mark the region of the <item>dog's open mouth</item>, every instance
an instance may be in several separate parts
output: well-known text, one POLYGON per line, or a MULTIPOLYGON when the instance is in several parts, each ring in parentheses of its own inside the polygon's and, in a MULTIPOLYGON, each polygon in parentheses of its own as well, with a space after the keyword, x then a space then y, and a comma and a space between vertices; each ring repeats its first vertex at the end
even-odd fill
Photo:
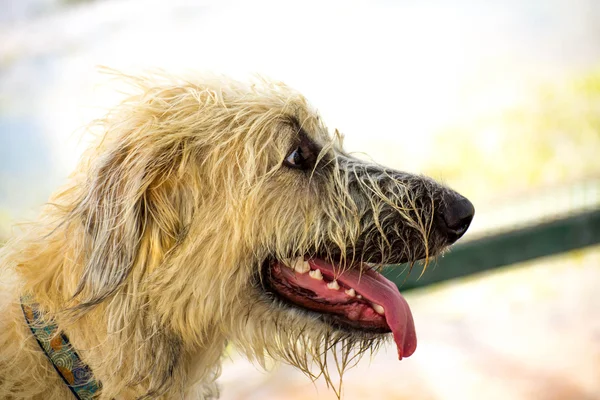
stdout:
POLYGON ((400 293, 396 285, 377 272, 365 265, 343 269, 318 258, 304 259, 304 256, 299 258, 282 261, 272 261, 267 275, 268 283, 281 298, 301 308, 323 314, 327 320, 341 327, 376 333, 392 332, 398 351, 399 358, 408 357, 414 353, 417 342, 413 319, 409 306, 400 293))

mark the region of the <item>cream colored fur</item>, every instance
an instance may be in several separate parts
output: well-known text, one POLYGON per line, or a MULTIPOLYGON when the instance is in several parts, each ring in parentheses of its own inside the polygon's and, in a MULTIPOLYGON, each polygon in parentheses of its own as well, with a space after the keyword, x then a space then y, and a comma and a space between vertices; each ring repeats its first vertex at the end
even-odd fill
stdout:
POLYGON ((311 254, 318 248, 332 249, 347 268, 367 257, 354 247, 363 239, 380 254, 378 265, 393 259, 394 252, 401 252, 410 260, 433 255, 443 249, 431 232, 433 201, 427 195, 434 184, 423 177, 398 178, 393 171, 359 161, 343 152, 338 134, 330 135, 318 115, 301 95, 282 84, 259 80, 251 85, 224 79, 183 80, 162 75, 127 79, 137 92, 93 126, 100 131, 98 142, 88 150, 67 186, 53 196, 37 221, 28 225, 0 251, 1 276, 0 319, 0 399, 65 399, 71 395, 28 332, 19 305, 19 295, 29 292, 54 319, 103 385, 102 398, 212 398, 218 395, 216 380, 225 348, 229 342, 260 365, 272 358, 292 363, 313 378, 323 375, 329 382, 331 365, 342 371, 364 352, 375 349, 386 335, 341 331, 321 321, 317 315, 290 308, 264 295, 260 273, 263 261, 270 257, 282 259, 294 254, 311 254), (320 147, 319 166, 309 172, 289 169, 282 164, 302 129, 320 147), (382 215, 391 210, 399 222, 391 229, 382 215), (367 209, 372 220, 366 226, 363 218, 367 209), (396 230, 398 237, 390 236, 388 229, 396 230))

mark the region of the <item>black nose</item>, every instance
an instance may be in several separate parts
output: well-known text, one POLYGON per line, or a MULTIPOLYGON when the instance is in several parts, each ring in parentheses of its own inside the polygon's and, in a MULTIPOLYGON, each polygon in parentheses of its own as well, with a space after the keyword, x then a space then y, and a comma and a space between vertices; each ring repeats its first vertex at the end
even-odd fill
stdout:
POLYGON ((444 196, 444 200, 439 210, 441 219, 440 228, 444 231, 448 239, 449 243, 453 243, 461 237, 462 237, 469 227, 475 212, 473 204, 467 198, 455 193, 444 196))

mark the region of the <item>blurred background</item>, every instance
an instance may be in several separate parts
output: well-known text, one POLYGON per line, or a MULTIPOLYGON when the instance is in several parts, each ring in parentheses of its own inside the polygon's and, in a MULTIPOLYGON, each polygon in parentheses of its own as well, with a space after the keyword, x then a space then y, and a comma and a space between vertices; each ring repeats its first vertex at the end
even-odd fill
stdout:
MULTIPOLYGON (((413 0, 254 2, 115 0, 0 0, 0 243, 8 237, 15 222, 33 218, 52 190, 65 181, 86 144, 81 128, 119 101, 121 95, 97 67, 102 65, 133 73, 156 67, 172 72, 212 71, 243 79, 254 73, 281 80, 301 91, 319 110, 330 127, 346 134, 346 150, 365 153, 379 162, 403 170, 431 175, 470 198, 478 211, 471 229, 454 250, 428 269, 420 280, 391 271, 412 307, 420 345, 414 356, 399 362, 390 346, 345 375, 344 399, 600 399, 600 109, 600 0, 507 0, 491 2, 468 0, 413 0)), ((223 399, 335 399, 322 380, 313 383, 292 368, 281 364, 268 372, 258 370, 231 350, 221 378, 223 399)))

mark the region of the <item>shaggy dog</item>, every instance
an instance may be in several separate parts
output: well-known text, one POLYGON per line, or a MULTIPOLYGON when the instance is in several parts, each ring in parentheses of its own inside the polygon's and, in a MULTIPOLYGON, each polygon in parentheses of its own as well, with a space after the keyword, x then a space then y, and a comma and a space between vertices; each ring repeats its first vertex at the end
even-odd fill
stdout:
POLYGON ((163 398, 215 399, 221 358, 229 342, 259 365, 272 358, 294 365, 314 379, 322 375, 331 384, 331 366, 340 374, 364 353, 376 349, 383 339, 393 336, 400 358, 412 355, 417 344, 411 311, 395 285, 378 273, 383 265, 429 260, 463 235, 473 218, 474 208, 466 198, 426 177, 412 175, 360 160, 342 150, 340 134, 330 134, 318 115, 302 96, 284 85, 260 80, 250 85, 223 79, 192 81, 154 76, 130 79, 137 92, 95 125, 101 129, 101 139, 87 152, 68 186, 54 195, 40 217, 1 250, 2 286, 0 301, 0 398, 64 399, 71 396, 68 381, 78 379, 76 367, 60 360, 52 362, 43 344, 66 347, 97 384, 95 396, 102 399, 163 398))

